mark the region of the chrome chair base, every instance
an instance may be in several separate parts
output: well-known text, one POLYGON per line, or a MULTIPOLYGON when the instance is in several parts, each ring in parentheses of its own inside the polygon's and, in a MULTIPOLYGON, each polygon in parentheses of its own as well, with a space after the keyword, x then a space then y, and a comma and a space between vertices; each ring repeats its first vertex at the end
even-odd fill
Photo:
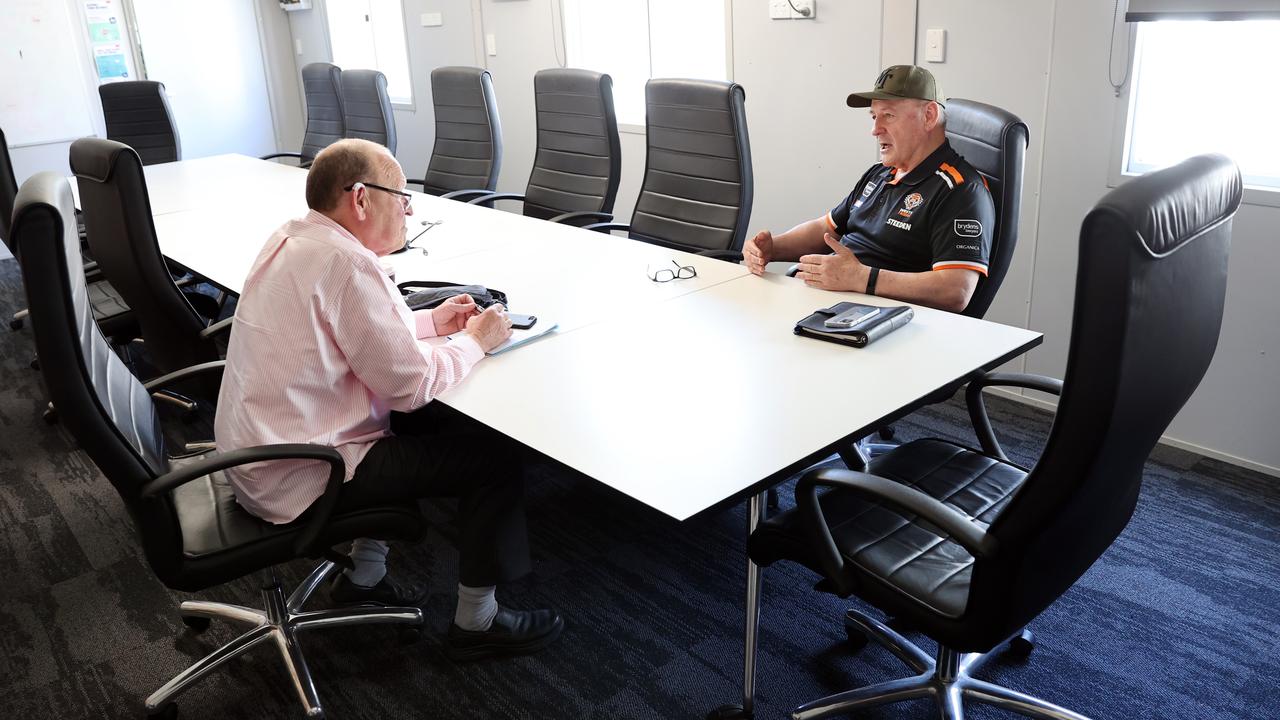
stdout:
POLYGON ((251 625, 248 631, 196 662, 146 698, 145 705, 147 715, 165 715, 177 696, 197 683, 217 668, 263 642, 274 644, 278 650, 300 699, 307 717, 322 718, 324 713, 297 637, 300 631, 322 628, 383 623, 395 623, 420 627, 424 620, 419 608, 374 606, 312 611, 302 611, 303 605, 337 566, 326 560, 316 567, 286 600, 282 588, 273 575, 271 583, 262 588, 264 611, 232 604, 199 601, 185 601, 179 607, 184 623, 195 629, 203 629, 211 619, 222 619, 251 625))
POLYGON ((986 653, 962 653, 940 646, 935 660, 888 626, 851 608, 846 614, 846 626, 883 645, 918 674, 913 676, 844 692, 802 705, 791 713, 792 720, 815 720, 891 703, 918 698, 934 698, 943 720, 963 720, 965 700, 996 706, 1028 717, 1046 720, 1089 720, 1084 716, 1038 698, 973 678, 971 674, 1004 649, 1005 643, 986 653))

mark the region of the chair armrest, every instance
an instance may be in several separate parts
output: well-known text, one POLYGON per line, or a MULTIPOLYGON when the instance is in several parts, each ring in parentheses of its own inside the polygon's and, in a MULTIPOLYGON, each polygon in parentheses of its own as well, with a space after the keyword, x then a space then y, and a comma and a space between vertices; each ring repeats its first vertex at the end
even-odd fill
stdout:
POLYGON ((495 201, 500 200, 518 200, 523 202, 525 198, 524 194, 514 193, 504 193, 492 192, 468 201, 467 204, 490 204, 495 201))
POLYGON ((567 212, 547 219, 551 222, 566 224, 574 224, 579 221, 587 219, 592 219, 604 222, 610 222, 614 219, 611 213, 588 211, 567 212))
POLYGON ((629 224, 625 224, 608 222, 609 223, 597 223, 580 226, 584 229, 592 230, 608 234, 615 230, 620 230, 629 231, 629 224))
POLYGON ((302 159, 302 154, 297 152, 280 152, 262 156, 258 159, 265 160, 269 160, 284 157, 289 157, 302 159))
POLYGON ((446 199, 451 199, 465 202, 465 198, 473 196, 493 194, 493 191, 488 189, 464 189, 450 192, 440 196, 446 199))
POLYGON ((410 178, 406 180, 406 185, 416 185, 425 188, 425 179, 414 179, 410 178))
POLYGON ((791 265, 785 272, 786 277, 795 277, 799 271, 799 263, 791 265))
POLYGON ((834 468, 825 468, 808 471, 797 483, 795 494, 797 507, 820 562, 828 578, 838 585, 843 585, 844 559, 836 546, 829 527, 821 511, 817 491, 819 487, 833 487, 848 488, 895 507, 915 514, 934 524, 977 558, 994 556, 997 549, 997 541, 969 517, 925 493, 897 482, 866 473, 834 468))
POLYGON ((206 339, 225 330, 229 331, 235 316, 224 319, 208 326, 198 334, 201 339, 206 339))
POLYGON ((83 269, 86 274, 87 275, 91 273, 99 272, 99 266, 97 261, 89 261, 84 263, 83 269))
POLYGON ((699 250, 698 255, 733 263, 740 263, 743 259, 743 255, 741 251, 722 249, 699 250))
POLYGON ((1063 384, 1061 380, 1033 374, 993 372, 985 374, 970 381, 966 390, 966 402, 974 431, 985 453, 1005 461, 1009 461, 998 441, 986 410, 982 390, 987 387, 997 386, 1018 387, 1037 390, 1056 395, 1061 395, 1063 384))
POLYGON ((144 387, 149 393, 158 388, 166 386, 174 382, 200 374, 215 371, 221 372, 225 366, 225 360, 219 360, 190 366, 156 378, 144 383, 144 387))
POLYGON ((326 549, 314 547, 329 520, 345 478, 345 464, 340 454, 332 447, 313 444, 275 444, 241 449, 213 455, 176 469, 144 485, 138 494, 143 498, 152 498, 216 471, 255 462, 285 459, 317 460, 329 463, 330 469, 325 491, 311 506, 305 526, 294 542, 295 555, 313 557, 323 554, 326 549))

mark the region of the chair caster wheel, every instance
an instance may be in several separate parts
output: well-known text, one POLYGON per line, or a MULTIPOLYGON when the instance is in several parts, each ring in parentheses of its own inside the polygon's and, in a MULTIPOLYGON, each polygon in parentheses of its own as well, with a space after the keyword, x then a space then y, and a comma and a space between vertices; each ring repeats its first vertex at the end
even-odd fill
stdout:
POLYGON ((1006 657, 1017 662, 1022 662, 1027 660, 1032 653, 1035 646, 1034 636, 1029 630, 1024 630, 1019 634, 1011 639, 1005 652, 1006 657))
POLYGON ((55 409, 49 408, 42 413, 42 418, 47 425, 56 425, 58 422, 58 415, 55 409))
POLYGON ((10 320, 9 326, 11 330, 16 331, 22 329, 24 325, 24 320, 20 319, 10 320))
POLYGON ((886 426, 879 429, 878 434, 882 441, 892 441, 896 435, 895 429, 891 426, 886 426))
POLYGON ((417 626, 403 626, 397 630, 397 641, 402 646, 407 646, 415 644, 421 640, 422 636, 422 629, 417 626))
POLYGON ((754 713, 745 709, 739 704, 735 703, 721 706, 712 710, 705 715, 706 720, 750 720, 754 717, 754 713))
POLYGON ((211 624, 211 618, 200 616, 194 616, 182 615, 181 620, 184 625, 195 633, 201 633, 207 630, 211 624))
POLYGON ((33 358, 29 364, 29 365, 32 370, 39 371, 41 366, 40 367, 40 362, 38 358, 33 358))
POLYGON ((176 720, 178 717, 178 708, 175 702, 171 702, 153 711, 147 711, 145 717, 149 720, 176 720))
POLYGON ((846 633, 849 645, 851 646, 852 651, 857 652, 864 648, 868 644, 869 638, 859 629, 852 626, 846 626, 846 633))

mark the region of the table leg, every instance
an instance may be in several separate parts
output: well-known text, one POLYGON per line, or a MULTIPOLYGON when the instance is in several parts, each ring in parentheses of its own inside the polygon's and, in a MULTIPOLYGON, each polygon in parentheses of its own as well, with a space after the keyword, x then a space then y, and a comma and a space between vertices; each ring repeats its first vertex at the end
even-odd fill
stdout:
MULTIPOLYGON (((755 669, 760 611, 760 596, 762 588, 762 578, 761 569, 747 556, 745 638, 743 680, 743 692, 741 704, 728 704, 712 710, 707 716, 707 720, 729 720, 735 718, 751 719, 754 715, 755 669)), ((747 537, 751 535, 764 517, 766 502, 766 492, 761 492, 751 497, 748 502, 747 537)))

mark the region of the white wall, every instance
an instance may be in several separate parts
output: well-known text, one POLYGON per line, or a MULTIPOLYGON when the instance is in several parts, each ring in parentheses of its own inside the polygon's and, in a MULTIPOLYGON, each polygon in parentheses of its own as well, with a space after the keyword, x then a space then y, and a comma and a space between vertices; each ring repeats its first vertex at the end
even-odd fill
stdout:
MULTIPOLYGON (((1019 243, 1010 272, 988 318, 1045 332, 1044 345, 1013 363, 1016 368, 1060 377, 1065 367, 1074 285, 1078 229, 1085 213, 1106 191, 1118 100, 1107 82, 1107 50, 1113 7, 1111 0, 992 0, 958 3, 951 0, 916 0, 918 49, 927 27, 948 29, 947 62, 930 65, 948 96, 977 99, 1007 108, 1024 118, 1030 129, 1019 243)), ((882 16, 881 3, 828 0, 820 4, 817 21, 769 21, 765 0, 733 0, 733 78, 745 87, 756 184, 752 228, 784 229, 834 206, 875 157, 864 115, 843 106, 848 91, 869 85, 880 68, 882 50, 896 62, 912 43, 902 37, 903 0, 884 0, 893 12, 882 16)), ((1215 361, 1200 389, 1168 431, 1174 443, 1280 475, 1280 445, 1273 440, 1280 418, 1280 323, 1270 288, 1280 252, 1271 240, 1280 221, 1280 208, 1244 206, 1236 221, 1225 322, 1215 361)), ((412 177, 424 170, 433 139, 428 74, 436 65, 486 63, 493 74, 504 129, 505 155, 499 190, 522 191, 534 151, 533 73, 557 63, 550 2, 498 0, 405 0, 410 54, 415 79, 416 111, 398 111, 399 157, 412 177), (421 28, 417 17, 421 12, 443 12, 443 28, 421 28), (484 32, 496 35, 498 55, 490 58, 479 53, 484 32)), ((623 175, 616 210, 621 220, 628 218, 643 172, 644 136, 623 134, 623 175)), ((291 16, 292 37, 304 39, 306 51, 296 64, 327 58, 320 2, 315 10, 291 16)))

